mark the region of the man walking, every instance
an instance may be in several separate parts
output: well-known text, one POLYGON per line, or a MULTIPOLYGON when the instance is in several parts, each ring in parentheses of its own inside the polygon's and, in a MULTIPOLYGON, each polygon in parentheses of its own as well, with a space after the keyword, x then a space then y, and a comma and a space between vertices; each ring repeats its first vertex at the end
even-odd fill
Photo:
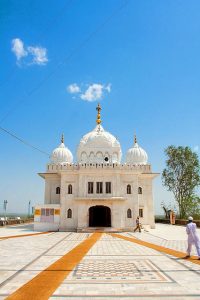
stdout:
POLYGON ((187 254, 186 258, 189 258, 191 253, 192 245, 195 245, 197 252, 199 261, 200 259, 200 240, 197 234, 196 228, 196 224, 194 223, 193 222, 193 218, 190 216, 188 219, 188 223, 186 227, 186 231, 188 236, 188 243, 187 254))
POLYGON ((136 219, 136 226, 134 230, 135 233, 137 231, 138 229, 140 233, 141 231, 141 225, 139 219, 139 215, 136 219))

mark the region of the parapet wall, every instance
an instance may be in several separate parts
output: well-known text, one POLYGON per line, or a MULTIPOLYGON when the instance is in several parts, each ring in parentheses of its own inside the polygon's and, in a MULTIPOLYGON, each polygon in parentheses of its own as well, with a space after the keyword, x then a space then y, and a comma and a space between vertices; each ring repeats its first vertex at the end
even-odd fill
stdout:
POLYGON ((147 164, 148 165, 139 165, 119 164, 101 164, 95 163, 97 164, 90 163, 84 164, 48 164, 47 167, 47 172, 51 172, 69 170, 73 171, 76 170, 80 170, 85 169, 92 170, 97 169, 114 170, 112 169, 119 170, 128 170, 137 172, 142 173, 151 173, 151 165, 147 164))

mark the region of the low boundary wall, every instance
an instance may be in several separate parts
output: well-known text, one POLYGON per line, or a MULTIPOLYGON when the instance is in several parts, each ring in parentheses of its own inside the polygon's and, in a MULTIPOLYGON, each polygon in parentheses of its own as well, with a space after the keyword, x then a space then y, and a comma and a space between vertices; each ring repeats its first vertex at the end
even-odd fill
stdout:
MULTIPOLYGON (((178 219, 175 220, 175 225, 180 225, 185 226, 188 222, 188 220, 178 219)), ((168 219, 157 218, 156 217, 155 222, 158 223, 170 224, 170 220, 168 219)), ((198 228, 199 227, 200 229, 200 220, 194 220, 194 224, 195 222, 198 228)))

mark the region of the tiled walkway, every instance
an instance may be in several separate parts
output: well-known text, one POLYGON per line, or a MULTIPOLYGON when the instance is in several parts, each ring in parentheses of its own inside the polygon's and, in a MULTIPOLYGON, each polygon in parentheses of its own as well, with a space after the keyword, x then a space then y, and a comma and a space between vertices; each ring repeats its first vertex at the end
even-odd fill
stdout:
MULTIPOLYGON (((200 299, 200 266, 189 261, 175 257, 135 243, 122 239, 125 236, 142 240, 151 243, 181 251, 185 251, 186 241, 185 228, 181 227, 165 225, 157 225, 157 228, 148 232, 136 233, 120 233, 122 238, 112 235, 104 233, 92 246, 88 248, 89 250, 68 274, 65 278, 54 291, 49 299, 96 299, 166 299, 166 297, 171 297, 171 299, 200 299)), ((80 248, 82 242, 87 240, 93 235, 86 233, 65 233, 59 232, 43 235, 31 236, 9 239, 0 241, 0 299, 4 299, 47 268, 53 264, 76 247, 80 248)), ((9 235, 15 235, 15 229, 9 229, 9 235)), ((55 278, 58 274, 58 269, 55 273, 55 278)), ((44 288, 48 289, 47 283, 44 288)), ((39 299, 48 299, 44 297, 39 299)), ((19 227, 17 232, 19 235, 19 227)), ((31 300, 30 296, 27 300, 31 300)))

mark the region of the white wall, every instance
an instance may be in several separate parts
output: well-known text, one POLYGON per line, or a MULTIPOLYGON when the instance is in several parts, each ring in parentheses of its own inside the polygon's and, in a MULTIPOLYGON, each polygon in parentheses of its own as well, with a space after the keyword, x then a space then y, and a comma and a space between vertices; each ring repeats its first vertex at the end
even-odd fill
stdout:
POLYGON ((151 170, 150 166, 136 166, 134 169, 134 166, 121 165, 105 166, 86 166, 71 165, 69 166, 55 166, 49 169, 49 173, 46 173, 45 178, 45 203, 60 203, 61 207, 60 226, 60 230, 76 230, 77 228, 89 226, 89 207, 96 205, 104 205, 110 207, 111 211, 111 226, 117 228, 133 228, 135 225, 135 221, 139 213, 139 207, 143 209, 144 216, 141 220, 142 224, 154 227, 154 217, 152 193, 152 178, 156 176, 151 175, 151 170), (96 194, 96 182, 103 182, 103 194, 96 194), (105 186, 105 182, 111 182, 112 185, 111 194, 106 194, 105 186), (94 182, 94 194, 88 194, 88 182, 94 182), (67 218, 67 211, 70 207, 72 211, 72 218, 67 218), (68 185, 72 184, 73 194, 68 194, 68 185), (132 218, 127 218, 127 210, 130 208, 132 212, 132 218), (56 196, 56 187, 61 186, 61 194, 56 196), (131 195, 127 194, 127 184, 131 184, 131 195), (142 195, 138 195, 138 187, 141 186, 143 191, 142 195), (124 200, 119 201, 117 198, 122 197, 124 200), (51 174, 52 170, 54 170, 55 174, 51 174), (146 173, 142 174, 144 170, 146 173))

